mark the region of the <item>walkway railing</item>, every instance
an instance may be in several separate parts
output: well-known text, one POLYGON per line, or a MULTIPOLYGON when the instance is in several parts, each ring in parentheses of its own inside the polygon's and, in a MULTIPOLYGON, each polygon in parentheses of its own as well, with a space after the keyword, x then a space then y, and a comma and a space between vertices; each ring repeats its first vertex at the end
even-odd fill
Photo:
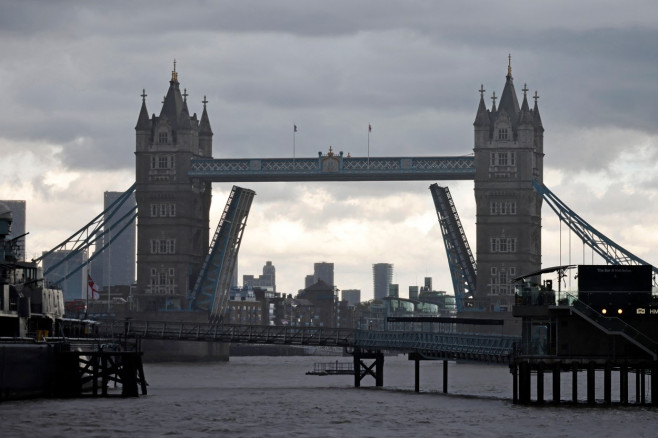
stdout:
POLYGON ((378 181, 405 180, 473 180, 475 172, 474 156, 436 157, 348 157, 341 154, 328 156, 320 154, 317 158, 269 158, 247 159, 192 159, 189 176, 216 182, 273 181, 357 181, 361 180, 378 181))
POLYGON ((430 358, 438 357, 496 362, 506 362, 516 343, 520 343, 520 337, 514 336, 499 335, 398 331, 378 331, 315 327, 267 326, 173 322, 125 320, 127 321, 107 321, 99 326, 99 336, 130 339, 134 338, 168 340, 207 341, 260 344, 279 344, 340 347, 397 351, 406 353, 414 352, 430 358))
POLYGON ((365 331, 359 330, 356 334, 356 345, 362 348, 383 349, 389 349, 406 352, 415 352, 428 357, 443 357, 498 362, 506 362, 516 345, 521 342, 521 337, 505 335, 468 334, 450 333, 365 331))
POLYGON ((176 322, 126 320, 128 321, 109 321, 102 324, 99 329, 101 334, 105 336, 151 339, 201 341, 211 341, 241 343, 281 344, 305 345, 350 346, 354 344, 354 330, 348 329, 313 327, 270 326, 252 325, 242 325, 176 322))
POLYGON ((620 335, 652 356, 655 361, 658 357, 658 344, 653 340, 619 318, 615 317, 606 317, 585 303, 579 300, 571 294, 567 293, 567 297, 572 301, 572 310, 583 318, 607 333, 612 334, 620 335))

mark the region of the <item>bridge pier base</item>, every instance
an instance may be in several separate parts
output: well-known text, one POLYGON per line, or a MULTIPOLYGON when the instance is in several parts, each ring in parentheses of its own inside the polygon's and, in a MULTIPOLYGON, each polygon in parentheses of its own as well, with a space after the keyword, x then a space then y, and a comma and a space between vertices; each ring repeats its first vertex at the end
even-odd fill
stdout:
POLYGON ((518 367, 519 371, 519 395, 518 399, 520 403, 530 403, 531 395, 531 368, 529 362, 521 362, 518 367))
POLYGON ((539 363, 537 367, 536 375, 537 393, 537 403, 544 403, 544 363, 539 363))
POLYGON ((443 360, 443 393, 447 393, 448 392, 447 387, 448 389, 448 362, 447 360, 443 360))
POLYGON ((626 363, 623 363, 620 368, 620 402, 623 404, 628 404, 628 367, 626 363))
POLYGON ((368 350, 363 352, 360 348, 355 348, 353 353, 354 367, 354 387, 360 387, 361 381, 365 376, 370 375, 375 379, 375 385, 379 387, 383 386, 383 377, 384 355, 381 351, 377 350, 373 351, 368 350), (364 362, 364 359, 374 359, 374 361, 369 365, 364 362))
POLYGON ((572 401, 574 404, 578 402, 578 365, 574 362, 572 365, 572 401))
POLYGON ((560 389, 561 371, 560 364, 556 362, 553 364, 552 375, 553 402, 554 403, 559 405, 561 397, 560 389))
POLYGON ((419 393, 420 389, 420 375, 419 377, 420 371, 420 360, 416 357, 414 361, 415 373, 415 392, 419 393))
POLYGON ((609 363, 605 365, 604 370, 604 402, 607 404, 611 404, 611 366, 609 363))
POLYGON ((518 395, 518 365, 514 363, 511 367, 511 372, 513 380, 512 395, 512 399, 514 404, 517 404, 519 402, 518 395))
POLYGON ((651 366, 651 406, 658 406, 658 362, 654 362, 651 366))
POLYGON ((592 362, 588 363, 586 375, 587 377, 587 404, 595 404, 595 364, 592 362))

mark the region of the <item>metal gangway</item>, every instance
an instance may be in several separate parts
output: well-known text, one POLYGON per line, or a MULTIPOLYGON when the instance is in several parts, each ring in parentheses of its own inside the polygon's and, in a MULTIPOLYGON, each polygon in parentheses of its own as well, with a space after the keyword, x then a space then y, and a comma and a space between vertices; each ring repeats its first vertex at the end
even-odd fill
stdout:
POLYGON ((499 363, 507 363, 512 352, 521 339, 519 336, 487 333, 468 333, 455 331, 455 324, 464 323, 466 319, 454 318, 454 324, 440 324, 445 328, 438 331, 431 331, 420 326, 413 327, 408 325, 402 329, 372 330, 320 327, 247 325, 188 322, 141 321, 128 319, 124 321, 110 320, 101 323, 97 334, 104 337, 126 339, 151 339, 177 341, 198 341, 234 343, 345 347, 348 351, 352 349, 371 350, 384 350, 401 353, 415 353, 427 359, 457 359, 499 363))

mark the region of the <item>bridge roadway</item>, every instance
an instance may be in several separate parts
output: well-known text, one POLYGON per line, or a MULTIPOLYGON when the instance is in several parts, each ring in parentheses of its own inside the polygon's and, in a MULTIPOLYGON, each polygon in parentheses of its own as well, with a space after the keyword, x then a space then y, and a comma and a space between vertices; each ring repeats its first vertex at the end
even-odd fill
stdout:
POLYGON ((507 363, 514 348, 520 341, 520 337, 498 334, 460 333, 452 332, 453 324, 442 324, 442 331, 376 330, 366 330, 335 328, 219 324, 200 323, 124 320, 126 321, 107 321, 100 324, 98 328, 100 336, 111 338, 142 339, 152 339, 178 341, 201 341, 258 344, 267 344, 344 347, 348 351, 358 349, 364 351, 387 350, 416 355, 426 360, 441 359, 455 359, 502 363, 507 363))

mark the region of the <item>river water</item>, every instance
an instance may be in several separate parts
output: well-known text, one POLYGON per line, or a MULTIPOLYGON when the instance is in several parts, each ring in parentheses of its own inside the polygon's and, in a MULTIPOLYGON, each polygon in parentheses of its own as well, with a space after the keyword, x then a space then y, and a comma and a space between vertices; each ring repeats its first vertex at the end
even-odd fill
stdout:
MULTIPOLYGON (((658 437, 658 409, 632 406, 594 407, 580 406, 518 406, 511 403, 511 377, 508 367, 450 362, 448 395, 442 393, 442 362, 422 362, 420 370, 421 393, 414 393, 414 364, 401 355, 385 358, 383 388, 374 388, 374 379, 366 376, 360 388, 353 388, 353 376, 314 376, 304 374, 313 369, 314 362, 349 361, 348 357, 233 357, 226 363, 145 364, 149 395, 133 399, 112 399, 35 400, 0 403, 0 437, 159 437, 164 436, 197 437, 438 437, 658 437)), ((565 372, 562 383, 562 399, 570 398, 571 382, 565 372)), ((546 380, 546 399, 550 399, 551 382, 546 380)), ((578 393, 585 395, 584 386, 578 393)), ((628 382, 635 382, 632 374, 628 382)))

